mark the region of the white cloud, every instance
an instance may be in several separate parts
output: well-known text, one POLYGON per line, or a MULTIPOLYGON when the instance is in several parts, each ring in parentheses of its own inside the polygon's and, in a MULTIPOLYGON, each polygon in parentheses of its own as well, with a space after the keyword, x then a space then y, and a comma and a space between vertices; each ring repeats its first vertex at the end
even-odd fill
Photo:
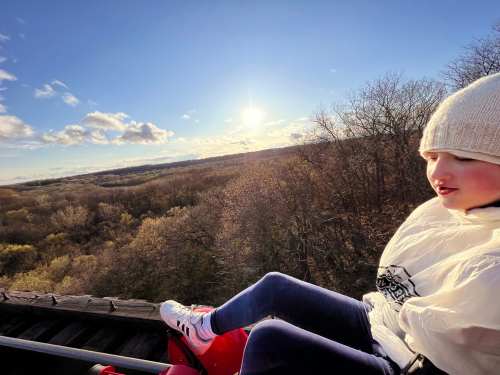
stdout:
MULTIPOLYGON (((128 115, 122 112, 114 113, 105 113, 96 111, 87 114, 79 124, 66 125, 62 130, 58 131, 51 130, 42 134, 35 134, 31 127, 15 116, 0 115, 0 141, 7 146, 11 144, 20 149, 34 149, 48 144, 73 145, 79 145, 84 143, 99 144, 122 144, 126 143, 139 144, 164 144, 175 134, 171 131, 162 129, 152 123, 145 123, 133 121, 126 122, 128 115), (106 132, 113 131, 119 134, 112 139, 106 132)), ((47 97, 53 95, 51 84, 47 84, 37 93, 39 97, 47 97)), ((0 113, 5 113, 8 108, 0 102, 0 113)), ((71 98, 66 97, 66 103, 72 103, 71 98)))
POLYGON ((233 121, 233 119, 232 118, 228 118, 223 122, 228 123, 232 123, 233 121))
POLYGON ((89 113, 85 116, 81 123, 86 126, 92 128, 107 130, 125 131, 127 125, 122 121, 129 117, 126 113, 104 113, 97 111, 89 113))
POLYGON ((330 71, 330 73, 335 73, 338 71, 334 68, 331 68, 330 71))
POLYGON ((0 42, 4 42, 10 40, 10 36, 3 34, 0 33, 0 42))
POLYGON ((63 82, 59 80, 54 80, 50 83, 53 85, 58 85, 66 89, 68 89, 68 86, 63 82))
POLYGON ((17 150, 10 149, 7 147, 2 147, 2 149, 0 151, 0 158, 4 158, 2 159, 9 158, 18 158, 20 155, 20 153, 15 151, 19 151, 17 150))
POLYGON ((41 143, 47 144, 76 145, 82 144, 86 142, 94 144, 108 144, 109 141, 102 129, 95 129, 93 130, 87 129, 80 125, 76 124, 65 126, 63 130, 56 132, 52 131, 52 130, 40 136, 41 143))
POLYGON ((64 89, 68 89, 68 86, 64 82, 55 79, 50 83, 44 84, 42 88, 35 89, 34 94, 35 98, 50 98, 56 96, 60 97, 63 102, 70 106, 74 107, 79 104, 80 100, 76 96, 69 92, 64 92, 66 93, 61 94, 57 90, 57 86, 64 89))
POLYGON ((278 126, 283 124, 286 123, 286 119, 278 119, 280 120, 275 120, 266 122, 264 125, 265 127, 269 127, 278 126))
MULTIPOLYGON (((181 117, 181 119, 186 120, 191 120, 193 119, 193 115, 197 112, 196 109, 191 109, 185 112, 181 117)), ((199 122, 198 120, 194 120, 195 122, 199 122)))
POLYGON ((25 34, 24 33, 20 33, 18 34, 20 38, 24 40, 25 38, 25 34))
POLYGON ((41 148, 43 145, 35 134, 32 136, 27 136, 26 138, 18 139, 13 138, 6 140, 6 143, 2 144, 2 148, 13 149, 17 151, 24 150, 32 150, 41 148))
POLYGON ((203 158, 273 148, 289 146, 294 145, 307 139, 307 135, 313 124, 308 118, 304 117, 293 120, 289 120, 281 119, 269 121, 258 128, 241 126, 241 124, 234 124, 232 129, 227 129, 226 135, 202 138, 191 138, 175 139, 170 142, 168 146, 178 150, 197 154, 199 158, 203 158))
POLYGON ((14 81, 18 79, 15 76, 8 72, 2 69, 0 69, 0 83, 4 80, 10 81, 14 81))
POLYGON ((79 99, 77 98, 72 94, 67 92, 63 94, 62 99, 65 103, 69 105, 74 107, 75 106, 79 103, 79 99))
POLYGON ((45 144, 77 145, 85 143, 98 144, 122 144, 126 143, 143 144, 162 144, 167 142, 169 137, 173 137, 174 132, 158 128, 155 124, 149 123, 138 123, 134 121, 125 124, 124 120, 130 116, 124 113, 111 113, 93 112, 87 114, 79 124, 67 125, 60 131, 55 131, 51 130, 38 137, 40 143, 45 144), (115 131, 122 133, 111 140, 105 132, 115 131))
POLYGON ((52 132, 44 133, 41 137, 42 142, 46 143, 50 143, 68 145, 74 145, 83 143, 89 136, 90 132, 83 127, 79 125, 66 125, 62 131, 56 132, 52 132))
POLYGON ((16 17, 16 20, 21 24, 25 24, 26 22, 25 20, 19 17, 16 17))
POLYGON ((240 140, 235 142, 231 142, 231 144, 245 146, 245 147, 253 145, 257 143, 256 140, 248 138, 246 139, 240 140))
POLYGON ((294 140, 299 140, 303 138, 304 136, 304 134, 300 133, 291 133, 290 136, 291 139, 294 140))
POLYGON ((180 117, 185 120, 189 120, 193 118, 193 115, 197 112, 196 109, 191 109, 187 111, 180 117))
POLYGON ((0 63, 2 63, 6 61, 8 59, 6 57, 0 56, 0 63))
POLYGON ((124 133, 120 136, 115 138, 112 142, 116 144, 128 143, 145 144, 152 144, 165 143, 169 140, 167 139, 175 134, 171 131, 158 128, 155 124, 151 123, 141 123, 131 122, 127 127, 124 133))
POLYGON ((91 130, 88 134, 88 140, 90 143, 97 144, 107 144, 110 142, 109 141, 103 130, 99 129, 91 130))
POLYGON ((49 84, 44 84, 42 89, 35 89, 34 94, 35 97, 38 98, 49 98, 55 95, 56 93, 52 86, 49 84))
POLYGON ((0 115, 0 141, 6 141, 19 139, 31 137, 34 133, 32 128, 27 124, 25 124, 22 120, 15 116, 7 115, 0 115))
POLYGON ((158 156, 152 156, 146 157, 142 156, 137 158, 121 158, 116 162, 107 167, 111 169, 142 165, 147 164, 156 164, 160 163, 171 162, 177 159, 178 155, 173 155, 169 152, 168 155, 158 156))

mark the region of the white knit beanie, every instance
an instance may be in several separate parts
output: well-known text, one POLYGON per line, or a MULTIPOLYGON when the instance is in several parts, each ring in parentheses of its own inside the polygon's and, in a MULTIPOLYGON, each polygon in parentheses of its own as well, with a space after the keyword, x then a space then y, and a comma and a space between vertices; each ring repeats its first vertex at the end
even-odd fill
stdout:
POLYGON ((426 152, 448 152, 460 157, 480 160, 500 164, 500 73, 480 78, 466 87, 451 95, 441 103, 431 117, 423 133, 419 150, 422 155, 426 152))

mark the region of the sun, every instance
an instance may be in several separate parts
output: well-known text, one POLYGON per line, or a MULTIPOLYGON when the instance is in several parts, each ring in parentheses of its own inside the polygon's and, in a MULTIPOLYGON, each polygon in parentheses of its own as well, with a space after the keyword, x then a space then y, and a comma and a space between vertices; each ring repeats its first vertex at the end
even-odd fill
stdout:
POLYGON ((261 124, 265 114, 261 109, 253 106, 249 106, 249 107, 244 108, 241 115, 243 123, 247 126, 256 126, 261 124))

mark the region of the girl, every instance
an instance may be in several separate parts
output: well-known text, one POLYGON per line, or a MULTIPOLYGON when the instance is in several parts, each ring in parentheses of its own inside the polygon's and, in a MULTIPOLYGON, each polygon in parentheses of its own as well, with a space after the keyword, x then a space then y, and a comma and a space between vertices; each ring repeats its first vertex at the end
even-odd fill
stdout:
POLYGON ((427 177, 437 196, 415 209, 400 227, 387 245, 381 257, 376 283, 377 291, 367 294, 359 301, 279 273, 270 273, 210 313, 198 313, 173 301, 163 302, 160 310, 162 318, 169 326, 183 332, 197 354, 205 353, 216 335, 256 322, 269 315, 276 315, 281 320, 264 320, 252 328, 244 353, 240 374, 308 374, 329 372, 333 374, 399 374, 419 352, 436 366, 434 373, 473 375, 500 374, 500 304, 496 301, 500 284, 500 73, 482 78, 447 98, 438 108, 425 128, 420 145, 420 152, 427 162, 427 177))

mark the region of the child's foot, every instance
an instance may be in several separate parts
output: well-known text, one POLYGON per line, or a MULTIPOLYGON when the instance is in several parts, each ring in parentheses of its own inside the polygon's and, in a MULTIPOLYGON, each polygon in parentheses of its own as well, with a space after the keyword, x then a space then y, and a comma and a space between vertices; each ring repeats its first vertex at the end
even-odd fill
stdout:
POLYGON ((160 307, 160 314, 163 320, 172 328, 182 333, 187 339, 195 354, 201 355, 205 353, 213 342, 213 338, 216 336, 212 331, 210 325, 210 313, 193 311, 193 310, 173 300, 169 300, 162 303, 160 307))

